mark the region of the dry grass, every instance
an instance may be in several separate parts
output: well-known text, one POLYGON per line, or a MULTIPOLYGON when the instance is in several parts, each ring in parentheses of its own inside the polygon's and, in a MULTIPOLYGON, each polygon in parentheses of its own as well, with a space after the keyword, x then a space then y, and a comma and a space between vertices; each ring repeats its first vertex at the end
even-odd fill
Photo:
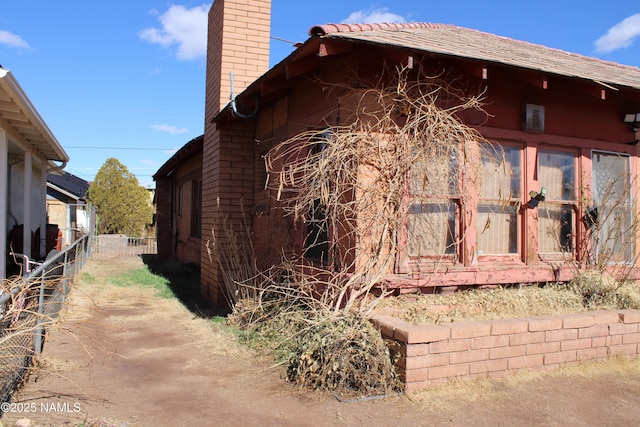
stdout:
MULTIPOLYGON (((330 306, 323 306, 310 292, 304 293, 305 288, 272 283, 255 299, 243 299, 236 306, 229 322, 239 327, 243 341, 262 351, 271 352, 287 369, 287 379, 302 387, 335 392, 346 397, 384 395, 397 389, 397 379, 393 367, 392 353, 380 336, 357 311, 333 313, 330 306)), ((630 282, 620 282, 596 272, 580 273, 571 283, 504 287, 469 290, 448 295, 411 295, 383 298, 375 309, 416 324, 425 323, 444 323, 469 320, 494 319, 553 315, 581 312, 589 310, 640 309, 640 290, 637 284, 630 282)), ((430 408, 463 397, 468 401, 496 397, 504 398, 502 386, 496 387, 496 380, 476 381, 471 384, 452 380, 440 391, 436 388, 427 393, 430 408)), ((534 373, 520 374, 513 381, 518 384, 527 380, 527 375, 538 376, 534 373)))
POLYGON ((488 403, 527 400, 530 393, 531 388, 542 381, 552 381, 556 379, 566 382, 570 381, 578 385, 584 381, 604 380, 615 377, 616 382, 629 380, 640 383, 640 359, 627 360, 619 358, 611 358, 600 362, 588 362, 565 365, 550 371, 537 371, 525 370, 517 372, 510 376, 498 379, 492 378, 480 378, 471 381, 453 379, 442 384, 433 386, 410 395, 410 399, 426 412, 436 413, 455 409, 466 403, 488 403))
POLYGON ((356 314, 342 311, 337 312, 314 297, 310 288, 300 287, 286 287, 271 285, 264 289, 257 298, 240 300, 227 322, 238 328, 241 341, 263 353, 273 355, 278 362, 286 367, 288 380, 300 387, 334 392, 346 398, 387 394, 400 388, 389 349, 379 333, 367 319, 356 314))
POLYGON ((619 282, 595 272, 580 274, 572 281, 566 284, 558 284, 498 287, 494 289, 476 289, 463 291, 448 295, 408 295, 384 299, 378 303, 377 310, 415 324, 436 323, 445 323, 469 320, 484 320, 564 314, 593 310, 636 309, 640 308, 640 289, 635 282, 619 282))

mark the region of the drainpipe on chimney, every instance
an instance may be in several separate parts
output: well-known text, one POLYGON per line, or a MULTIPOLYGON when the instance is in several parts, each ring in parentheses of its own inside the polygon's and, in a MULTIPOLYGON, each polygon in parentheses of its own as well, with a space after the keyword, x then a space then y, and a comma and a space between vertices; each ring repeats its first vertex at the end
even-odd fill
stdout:
POLYGON ((254 118, 258 111, 258 99, 256 95, 255 102, 255 106, 254 111, 248 114, 244 114, 239 112, 237 108, 234 92, 234 79, 233 70, 229 73, 230 75, 230 105, 234 116, 245 119, 254 118))

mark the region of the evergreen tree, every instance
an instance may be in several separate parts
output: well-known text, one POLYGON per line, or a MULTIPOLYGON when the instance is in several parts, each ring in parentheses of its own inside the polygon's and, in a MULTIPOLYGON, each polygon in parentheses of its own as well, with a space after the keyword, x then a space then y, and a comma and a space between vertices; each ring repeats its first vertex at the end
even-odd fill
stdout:
POLYGON ((136 176, 115 158, 109 158, 98 171, 87 192, 87 200, 96 207, 98 218, 98 234, 124 234, 128 236, 142 236, 145 226, 151 223, 152 217, 152 207, 148 191, 142 186, 140 186, 136 176))

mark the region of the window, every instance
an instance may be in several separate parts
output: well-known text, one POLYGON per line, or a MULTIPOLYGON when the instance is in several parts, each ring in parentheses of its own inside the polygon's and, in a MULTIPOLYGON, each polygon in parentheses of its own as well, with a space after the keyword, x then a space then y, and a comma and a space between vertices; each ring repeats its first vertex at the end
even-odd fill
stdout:
POLYGON ((633 239, 631 210, 630 171, 630 156, 621 154, 598 151, 592 151, 592 182, 593 200, 597 214, 595 224, 592 231, 593 245, 596 263, 621 262, 630 262, 633 251, 633 239))
POLYGON ((458 174, 459 164, 457 151, 451 147, 442 146, 430 148, 428 153, 423 153, 422 160, 417 162, 412 165, 410 176, 410 203, 408 217, 407 249, 409 257, 455 255, 457 251, 457 214, 459 202, 459 193, 458 174))
POLYGON ((521 156, 519 148, 510 146, 496 147, 484 147, 480 164, 480 187, 476 228, 477 226, 477 249, 479 254, 488 255, 488 254, 497 255, 518 254, 518 212, 520 205, 521 167, 521 156))
POLYGON ((571 153, 539 150, 538 155, 538 181, 541 187, 547 188, 546 200, 538 206, 538 253, 553 253, 572 252, 574 247, 574 240, 575 232, 574 228, 577 205, 575 156, 571 153))
MULTIPOLYGON (((326 208, 322 203, 320 199, 314 201, 313 206, 310 210, 306 224, 305 247, 305 256, 309 258, 320 260, 326 262, 329 251, 329 241, 328 225, 326 217, 326 208)), ((315 142, 311 147, 309 153, 309 161, 319 163, 325 154, 326 145, 328 140, 331 136, 331 130, 319 131, 315 142)))
POLYGON ((328 249, 328 233, 325 208, 320 202, 320 200, 316 200, 310 213, 310 217, 307 222, 305 241, 305 255, 310 258, 327 261, 328 249))
POLYGON ((182 217, 183 213, 183 185, 178 186, 177 203, 177 213, 179 217, 182 217))
POLYGON ((191 209, 191 236, 197 237, 201 237, 202 209, 202 184, 201 180, 193 180, 192 183, 192 196, 191 200, 192 204, 191 209))

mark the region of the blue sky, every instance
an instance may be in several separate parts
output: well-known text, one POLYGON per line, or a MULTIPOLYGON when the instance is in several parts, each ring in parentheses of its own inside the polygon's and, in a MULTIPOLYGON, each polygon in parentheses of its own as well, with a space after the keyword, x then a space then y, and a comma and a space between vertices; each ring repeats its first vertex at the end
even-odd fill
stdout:
MULTIPOLYGON (((206 28, 206 18, 211 2, 177 0, 173 3, 157 0, 112 0, 104 2, 36 0, 0 1, 0 64, 12 72, 71 159, 65 170, 90 181, 108 157, 116 157, 146 186, 153 186, 151 175, 180 147, 203 132, 206 28)), ((331 0, 311 2, 272 0, 272 37, 297 42, 306 40, 308 30, 312 25, 343 22, 426 22, 453 24, 633 66, 640 67, 640 4, 636 1, 616 0, 604 3, 593 0, 539 0, 532 2, 486 0, 465 1, 399 0, 382 2, 331 0)), ((292 51, 291 44, 273 38, 270 65, 276 64, 292 51)))

